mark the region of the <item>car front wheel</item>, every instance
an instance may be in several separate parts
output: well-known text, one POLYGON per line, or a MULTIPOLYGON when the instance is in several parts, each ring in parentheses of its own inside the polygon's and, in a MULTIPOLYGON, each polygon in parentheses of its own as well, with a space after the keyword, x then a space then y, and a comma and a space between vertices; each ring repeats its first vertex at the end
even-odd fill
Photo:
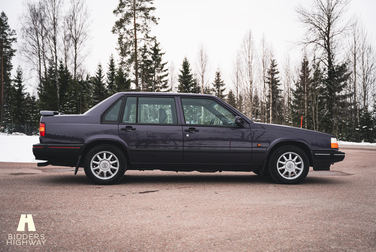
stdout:
POLYGON ((309 169, 309 161, 304 151, 299 148, 295 146, 282 146, 275 151, 272 155, 269 164, 269 170, 270 174, 275 181, 279 183, 292 184, 298 183, 304 180, 308 173, 309 169))
POLYGON ((91 149, 87 154, 85 158, 84 166, 84 170, 87 177, 95 183, 104 185, 113 184, 119 181, 123 176, 125 172, 126 168, 126 160, 124 155, 117 147, 110 145, 100 145, 91 149))

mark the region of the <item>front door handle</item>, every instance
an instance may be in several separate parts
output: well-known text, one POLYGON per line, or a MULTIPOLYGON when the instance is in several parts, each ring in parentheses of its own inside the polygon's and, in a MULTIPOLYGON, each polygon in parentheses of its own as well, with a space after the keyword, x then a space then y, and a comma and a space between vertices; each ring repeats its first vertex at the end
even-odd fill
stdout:
POLYGON ((127 126, 125 127, 120 129, 127 132, 135 131, 137 129, 132 127, 132 126, 127 126))
POLYGON ((186 129, 183 131, 191 133, 195 132, 199 132, 200 131, 195 128, 188 128, 190 129, 186 129))

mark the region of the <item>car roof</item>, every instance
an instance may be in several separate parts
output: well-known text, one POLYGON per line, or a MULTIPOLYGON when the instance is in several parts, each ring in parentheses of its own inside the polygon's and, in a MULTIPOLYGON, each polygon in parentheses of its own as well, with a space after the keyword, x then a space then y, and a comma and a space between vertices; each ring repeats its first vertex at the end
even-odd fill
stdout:
POLYGON ((175 93, 157 92, 120 92, 121 94, 126 95, 142 95, 159 96, 179 96, 196 97, 210 97, 212 98, 216 96, 205 94, 187 93, 175 93))

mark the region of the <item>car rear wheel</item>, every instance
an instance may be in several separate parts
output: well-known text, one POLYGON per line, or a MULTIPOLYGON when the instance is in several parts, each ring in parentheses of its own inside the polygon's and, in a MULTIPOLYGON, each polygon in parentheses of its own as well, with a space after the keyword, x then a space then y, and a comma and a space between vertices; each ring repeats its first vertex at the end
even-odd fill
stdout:
POLYGON ((85 158, 84 167, 85 173, 87 177, 95 183, 104 185, 109 184, 113 184, 119 181, 123 176, 125 172, 126 168, 126 160, 124 155, 117 147, 110 145, 100 145, 91 149, 87 154, 85 158))
POLYGON ((271 176, 275 181, 279 183, 292 184, 298 183, 304 180, 308 173, 309 169, 309 161, 304 151, 299 148, 295 146, 282 146, 275 151, 272 155, 269 164, 269 171, 271 176))

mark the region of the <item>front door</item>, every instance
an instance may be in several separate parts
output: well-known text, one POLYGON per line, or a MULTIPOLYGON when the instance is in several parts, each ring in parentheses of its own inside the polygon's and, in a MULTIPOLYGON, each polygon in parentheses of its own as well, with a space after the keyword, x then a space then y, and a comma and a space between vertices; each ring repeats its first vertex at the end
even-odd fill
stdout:
POLYGON ((171 97, 141 97, 131 96, 126 98, 126 103, 122 120, 119 126, 119 135, 127 144, 130 150, 132 158, 132 162, 136 164, 165 164, 182 163, 183 147, 182 130, 181 125, 178 125, 176 109, 175 98, 171 97))
POLYGON ((185 123, 183 126, 184 148, 184 155, 183 159, 184 163, 199 163, 228 164, 234 163, 239 164, 250 164, 251 160, 251 133, 249 125, 246 123, 242 128, 235 123, 235 114, 214 100, 207 98, 181 98, 185 123))

